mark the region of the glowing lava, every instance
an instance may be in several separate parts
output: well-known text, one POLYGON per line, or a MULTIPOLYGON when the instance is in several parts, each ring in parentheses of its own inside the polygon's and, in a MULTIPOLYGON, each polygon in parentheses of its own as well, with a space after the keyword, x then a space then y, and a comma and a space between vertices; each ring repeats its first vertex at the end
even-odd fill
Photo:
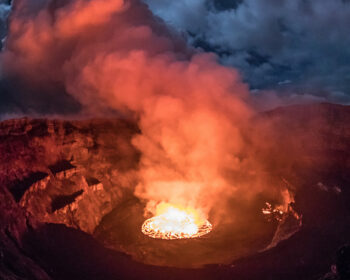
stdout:
POLYGON ((166 203, 160 203, 157 207, 156 212, 156 216, 145 221, 142 226, 142 232, 146 235, 153 238, 166 239, 170 240, 175 239, 194 238, 202 236, 208 233, 212 230, 212 225, 205 219, 201 216, 199 212, 194 209, 189 207, 185 208, 180 206, 166 203))

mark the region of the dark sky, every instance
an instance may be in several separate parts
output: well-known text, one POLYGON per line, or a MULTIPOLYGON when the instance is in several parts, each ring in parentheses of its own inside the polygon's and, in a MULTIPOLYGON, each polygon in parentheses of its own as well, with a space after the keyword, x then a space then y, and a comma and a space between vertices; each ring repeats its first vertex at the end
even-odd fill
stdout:
POLYGON ((188 36, 188 41, 193 45, 208 51, 214 51, 220 56, 222 63, 236 67, 242 72, 251 89, 260 90, 274 90, 283 95, 302 95, 306 98, 342 103, 346 104, 350 102, 350 2, 346 0, 176 0, 145 0, 154 12, 168 23, 188 36))

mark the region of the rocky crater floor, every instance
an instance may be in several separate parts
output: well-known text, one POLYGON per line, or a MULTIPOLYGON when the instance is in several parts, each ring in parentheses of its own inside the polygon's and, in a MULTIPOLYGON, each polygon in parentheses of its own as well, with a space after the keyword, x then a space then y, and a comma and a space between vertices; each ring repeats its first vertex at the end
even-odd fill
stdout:
POLYGON ((249 212, 240 231, 228 224, 220 231, 214 231, 203 240, 168 243, 151 240, 132 228, 139 228, 143 220, 143 202, 134 197, 133 192, 138 180, 138 163, 141 155, 131 144, 132 136, 141 132, 133 122, 121 119, 68 121, 24 118, 0 122, 0 279, 164 279, 164 274, 170 279, 318 279, 328 272, 335 259, 335 253, 340 246, 350 242, 350 107, 326 104, 283 107, 254 116, 244 133, 249 147, 245 153, 261 163, 261 172, 270 176, 272 181, 284 184, 295 196, 288 213, 279 220, 267 221, 260 211, 266 199, 262 196, 255 198, 256 210, 239 204, 239 199, 232 202, 237 211, 249 212), (298 213, 298 218, 292 213, 298 213))

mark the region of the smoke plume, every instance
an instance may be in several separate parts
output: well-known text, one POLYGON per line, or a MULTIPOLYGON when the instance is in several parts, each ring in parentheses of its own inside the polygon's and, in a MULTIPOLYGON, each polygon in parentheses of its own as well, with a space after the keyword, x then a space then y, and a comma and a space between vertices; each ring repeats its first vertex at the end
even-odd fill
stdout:
POLYGON ((233 194, 238 187, 226 175, 241 171, 244 164, 240 155, 245 146, 241 131, 252 112, 248 105, 248 89, 235 69, 220 65, 215 54, 199 53, 188 47, 179 36, 151 13, 145 4, 135 0, 68 1, 64 0, 41 1, 19 0, 14 4, 5 51, 0 55, 7 80, 16 79, 25 87, 33 90, 24 90, 23 97, 27 100, 44 100, 45 108, 48 104, 61 110, 71 105, 82 114, 98 116, 116 113, 131 117, 138 121, 141 133, 133 138, 133 143, 142 153, 140 165, 140 182, 135 192, 140 198, 153 202, 170 202, 198 208, 207 213, 223 194, 233 194))

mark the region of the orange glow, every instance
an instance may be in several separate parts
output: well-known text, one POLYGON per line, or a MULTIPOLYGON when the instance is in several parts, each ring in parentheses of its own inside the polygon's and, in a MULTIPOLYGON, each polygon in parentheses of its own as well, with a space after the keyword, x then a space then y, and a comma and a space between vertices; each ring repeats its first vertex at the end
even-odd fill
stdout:
MULTIPOLYGON (((29 84, 62 84, 66 90, 82 107, 82 115, 105 118, 115 113, 137 121, 139 132, 133 135, 132 144, 141 153, 137 177, 139 181, 134 190, 135 195, 143 201, 169 201, 184 205, 196 205, 206 215, 216 206, 223 212, 224 201, 244 186, 233 181, 227 174, 259 169, 247 159, 241 160, 247 144, 241 132, 254 112, 250 107, 248 86, 242 83, 240 75, 235 69, 221 65, 214 54, 196 52, 185 47, 187 43, 167 29, 158 19, 154 18, 147 6, 140 1, 108 0, 92 1, 72 0, 51 10, 47 5, 27 16, 28 11, 19 7, 12 12, 10 30, 5 52, 6 68, 27 80, 29 84)), ((187 209, 175 208, 186 213, 183 219, 173 220, 165 213, 151 212, 156 216, 145 224, 144 233, 152 237, 157 237, 162 225, 177 221, 180 230, 173 229, 168 238, 198 237, 210 231, 211 227, 205 216, 198 220, 187 209), (181 222, 192 225, 183 228, 181 222), (160 224, 160 218, 166 221, 160 224)), ((255 189, 249 185, 249 196, 255 189)), ((232 215, 223 215, 229 219, 232 215)))
POLYGON ((207 220, 203 218, 200 212, 190 207, 184 207, 167 203, 160 203, 157 207, 156 212, 156 216, 145 221, 142 226, 142 232, 149 237, 163 239, 175 239, 194 238, 202 236, 208 233, 212 230, 212 225, 207 220))

